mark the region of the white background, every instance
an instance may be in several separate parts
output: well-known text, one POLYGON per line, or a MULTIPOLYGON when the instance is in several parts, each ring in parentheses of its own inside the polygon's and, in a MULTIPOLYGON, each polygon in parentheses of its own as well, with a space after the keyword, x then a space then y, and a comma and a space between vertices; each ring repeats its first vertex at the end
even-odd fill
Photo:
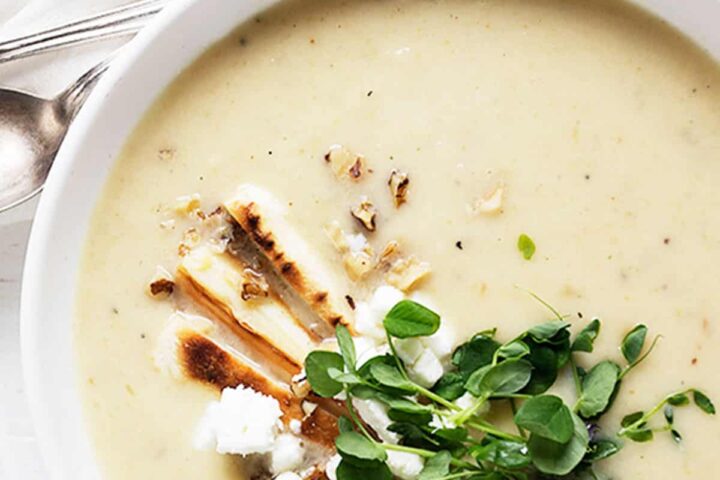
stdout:
MULTIPOLYGON (((37 198, 8 212, 0 213, 0 480, 38 480, 47 478, 37 447, 23 391, 19 344, 19 301, 22 267, 25 250, 37 198)), ((52 97, 93 65, 129 39, 123 39, 103 42, 0 65, 0 87, 21 89, 45 97, 52 97)), ((0 0, 0 41, 46 28, 126 3, 132 0, 0 0)))

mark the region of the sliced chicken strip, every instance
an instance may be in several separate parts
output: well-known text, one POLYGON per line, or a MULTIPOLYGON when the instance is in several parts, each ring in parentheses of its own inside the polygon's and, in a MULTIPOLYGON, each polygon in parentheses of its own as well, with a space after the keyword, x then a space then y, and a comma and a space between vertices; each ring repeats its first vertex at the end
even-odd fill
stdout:
POLYGON ((323 408, 322 404, 306 417, 302 407, 303 399, 294 395, 288 385, 272 379, 260 366, 223 346, 210 336, 215 329, 211 322, 200 317, 176 313, 170 319, 160 338, 154 353, 155 364, 162 371, 169 374, 175 378, 196 381, 219 391, 229 387, 234 388, 241 385, 276 399, 283 413, 282 421, 287 425, 293 420, 301 421, 300 434, 316 446, 330 451, 334 450, 334 439, 338 436, 337 416, 323 408))
POLYGON ((265 360, 286 373, 286 379, 300 371, 306 355, 318 347, 318 343, 309 332, 288 310, 279 298, 273 295, 246 300, 242 300, 242 265, 238 265, 238 260, 228 254, 220 253, 208 246, 201 246, 193 249, 184 257, 178 268, 176 280, 182 291, 212 316, 223 322, 251 349, 255 351, 255 358, 265 360))
POLYGON ((346 299, 346 292, 339 291, 338 286, 343 284, 315 252, 298 234, 286 219, 286 207, 269 192, 254 185, 244 184, 239 187, 234 196, 223 204, 228 212, 237 222, 257 248, 268 260, 282 279, 316 312, 318 316, 332 328, 339 322, 349 327, 352 323, 352 313, 346 299))

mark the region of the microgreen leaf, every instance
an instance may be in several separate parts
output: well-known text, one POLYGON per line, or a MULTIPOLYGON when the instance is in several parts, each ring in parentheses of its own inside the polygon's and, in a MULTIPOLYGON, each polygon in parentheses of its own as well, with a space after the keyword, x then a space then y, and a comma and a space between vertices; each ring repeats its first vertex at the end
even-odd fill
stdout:
POLYGON ((486 436, 481 445, 473 448, 470 453, 475 457, 478 462, 489 462, 503 468, 514 470, 526 467, 530 464, 530 459, 526 443, 507 440, 498 439, 486 436))
POLYGON ((386 331, 392 336, 398 338, 407 338, 432 335, 437 331, 440 325, 440 316, 436 313, 420 304, 410 300, 402 300, 395 305, 386 315, 383 323, 386 331))
POLYGON ((620 446, 612 440, 605 439, 601 439, 591 443, 585 459, 587 461, 593 462, 605 459, 615 454, 620 451, 620 446))
POLYGON ((527 235, 523 233, 519 237, 517 243, 517 247, 520 252, 525 260, 531 260, 536 250, 535 242, 527 235))
POLYGON ((355 371, 356 365, 356 353, 353 340, 347 328, 343 324, 338 324, 335 331, 339 349, 345 364, 350 372, 355 371))
POLYGON ((362 383, 362 379, 354 373, 348 372, 344 372, 336 368, 332 367, 327 370, 327 372, 329 377, 334 380, 338 382, 343 384, 354 385, 362 383))
POLYGON ((335 440, 336 449, 343 459, 352 464, 359 467, 366 466, 374 461, 383 462, 387 460, 387 455, 384 449, 366 437, 354 431, 348 431, 340 434, 335 440))
POLYGON ((414 401, 403 398, 398 398, 381 394, 378 398, 386 404, 389 408, 388 415, 391 420, 398 422, 407 422, 421 425, 429 423, 432 419, 432 407, 426 405, 422 405, 414 401))
POLYGON ((627 333, 622 342, 621 349, 623 355, 629 364, 635 363, 639 358, 643 348, 648 330, 645 325, 640 324, 634 327, 631 331, 627 333))
POLYGON ((672 425, 674 421, 674 412, 672 406, 668 405, 666 405, 666 406, 663 413, 665 418, 668 425, 672 425))
POLYGON ((383 363, 377 363, 371 364, 370 371, 373 378, 382 385, 404 391, 410 393, 415 392, 417 388, 413 383, 403 376, 397 367, 383 363))
POLYGON ((558 320, 555 320, 537 325, 527 331, 527 334, 534 340, 539 343, 552 342, 559 333, 568 328, 570 324, 566 322, 558 320))
POLYGON ((533 344, 529 355, 526 360, 530 362, 533 368, 531 378, 527 386, 523 389, 523 393, 534 395, 540 394, 545 392, 555 383, 558 373, 558 357, 554 350, 549 347, 533 344))
POLYGON ((500 344, 485 334, 477 334, 469 341, 459 346, 454 352, 452 358, 452 362, 458 369, 465 379, 473 372, 482 367, 491 363, 496 350, 500 347, 500 344))
POLYGON ((496 353, 498 357, 507 358, 505 359, 522 358, 530 353, 530 349, 527 344, 520 340, 516 340, 501 346, 496 353))
POLYGON ((625 428, 626 427, 628 427, 632 425, 638 421, 644 416, 644 412, 640 411, 625 415, 621 421, 621 426, 625 428))
POLYGON ((515 393, 525 387, 530 379, 532 370, 531 364, 524 360, 506 360, 494 366, 484 367, 470 376, 465 386, 467 390, 476 396, 489 396, 515 393))
POLYGON ((594 342, 599 334, 601 326, 599 319, 593 319, 590 323, 579 332, 572 344, 571 349, 573 351, 578 351, 590 353, 594 350, 594 342))
POLYGON ((337 423, 339 432, 341 433, 354 431, 354 425, 352 421, 348 417, 344 416, 340 416, 337 423))
POLYGON ((573 421, 570 410, 559 397, 552 395, 540 395, 529 399, 525 402, 515 415, 514 420, 517 425, 530 432, 541 437, 549 439, 559 443, 566 443, 572 437, 574 430, 573 421))
POLYGON ((528 443, 528 447, 533 463, 541 472, 552 475, 565 475, 571 472, 582 460, 586 453, 589 442, 589 437, 587 429, 583 421, 576 415, 572 414, 574 429, 573 435, 569 441, 565 443, 559 443, 534 434, 531 435, 528 443))
POLYGON ((667 401, 669 405, 676 406, 683 406, 688 405, 690 401, 686 393, 679 393, 669 397, 667 401))
POLYGON ((336 472, 337 480, 366 480, 370 479, 375 480, 392 480, 392 474, 388 467, 385 463, 377 462, 361 467, 355 465, 343 459, 338 466, 336 472))
POLYGON ((583 418, 591 418, 605 411, 616 387, 621 368, 611 361, 603 361, 592 368, 583 379, 582 386, 582 393, 578 401, 578 410, 583 418))
POLYGON ((438 480, 448 475, 450 468, 450 463, 452 459, 450 452, 443 450, 437 453, 426 461, 424 466, 417 480, 438 480))
POLYGON ((308 382, 315 393, 322 397, 331 397, 339 393, 343 388, 342 384, 329 376, 328 369, 333 368, 342 371, 344 367, 344 363, 342 357, 337 353, 325 351, 313 351, 306 357, 305 366, 308 382))
POLYGON ((453 401, 462 396, 465 392, 465 388, 464 386, 465 380, 459 372, 452 371, 444 374, 436 384, 433 389, 434 392, 447 400, 453 401))
POLYGON ((696 405, 703 411, 708 414, 713 415, 717 412, 712 402, 705 394, 698 390, 693 390, 693 399, 696 405))
POLYGON ((653 431, 647 428, 640 428, 638 429, 630 430, 625 433, 625 436, 631 440, 640 443, 647 442, 653 439, 654 436, 653 431))

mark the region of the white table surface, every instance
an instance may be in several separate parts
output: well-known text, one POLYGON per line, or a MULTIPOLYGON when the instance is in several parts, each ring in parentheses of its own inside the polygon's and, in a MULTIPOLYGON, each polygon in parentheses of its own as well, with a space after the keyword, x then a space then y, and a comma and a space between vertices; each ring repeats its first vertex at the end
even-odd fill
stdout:
MULTIPOLYGON (((30 229, 37 202, 36 198, 12 210, 0 214, 0 479, 15 480, 34 480, 47 479, 38 450, 23 388, 19 342, 19 301, 23 262, 30 229)), ((0 64, 0 86, 18 88, 48 97, 52 96, 68 85, 83 72, 129 39, 123 39, 98 43, 6 64, 0 64)), ((131 0, 0 0, 0 40, 32 32, 122 4, 131 0)))

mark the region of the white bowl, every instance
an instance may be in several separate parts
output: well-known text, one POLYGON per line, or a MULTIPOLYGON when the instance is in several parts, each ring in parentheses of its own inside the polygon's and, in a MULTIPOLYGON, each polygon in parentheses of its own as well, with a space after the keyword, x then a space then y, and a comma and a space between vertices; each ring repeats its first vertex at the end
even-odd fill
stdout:
MULTIPOLYGON (((95 479, 100 477, 89 436, 86 432, 76 378, 73 338, 73 316, 78 266, 91 213, 116 156, 125 140, 151 103, 179 72, 215 41, 227 34, 236 26, 278 0, 176 0, 151 27, 140 35, 104 76, 73 125, 61 149, 42 196, 31 234, 24 274, 21 308, 22 347, 26 388, 41 450, 52 479, 95 479)), ((716 0, 643 0, 637 2, 679 28, 720 59, 720 2, 716 0)))

